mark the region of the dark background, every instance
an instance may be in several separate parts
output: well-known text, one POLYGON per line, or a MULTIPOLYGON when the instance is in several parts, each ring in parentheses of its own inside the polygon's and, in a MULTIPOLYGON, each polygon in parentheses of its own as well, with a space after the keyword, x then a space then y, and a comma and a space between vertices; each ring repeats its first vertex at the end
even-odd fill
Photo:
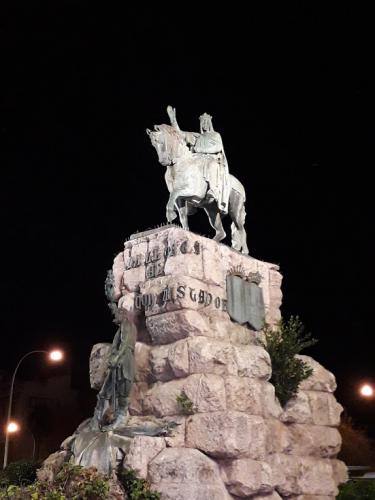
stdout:
MULTIPOLYGON (((374 435, 375 401, 363 401, 356 393, 361 380, 375 381, 373 331, 374 295, 373 186, 370 173, 374 165, 374 98, 372 16, 370 11, 341 2, 327 7, 327 2, 265 3, 260 8, 207 4, 207 11, 200 5, 165 7, 159 2, 150 7, 115 8, 110 3, 63 2, 2 5, 1 20, 1 156, 1 280, 0 323, 1 339, 0 368, 11 370, 21 355, 31 349, 63 346, 78 388, 89 393, 88 358, 92 343, 111 340, 114 332, 103 289, 106 272, 127 236, 165 221, 166 189, 163 170, 145 132, 146 127, 167 122, 166 105, 175 105, 181 129, 198 131, 200 114, 206 111, 213 116, 214 127, 222 134, 230 171, 242 181, 247 192, 247 229, 250 254, 259 259, 279 263, 283 274, 283 315, 298 314, 319 343, 307 351, 338 376, 338 398, 360 425, 367 425, 374 435)), ((191 229, 207 235, 209 225, 202 214, 191 218, 191 229)), ((40 361, 30 359, 23 369, 24 376, 44 370, 40 361)))

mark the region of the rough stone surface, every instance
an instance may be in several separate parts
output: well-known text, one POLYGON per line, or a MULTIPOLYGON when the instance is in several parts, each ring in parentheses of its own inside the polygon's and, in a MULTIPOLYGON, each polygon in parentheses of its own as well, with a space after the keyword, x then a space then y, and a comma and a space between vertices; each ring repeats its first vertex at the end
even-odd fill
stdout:
POLYGON ((230 493, 241 498, 250 496, 256 494, 269 494, 273 492, 274 486, 273 476, 271 467, 267 463, 248 459, 237 459, 222 467, 223 473, 224 481, 230 493))
POLYGON ((64 463, 67 459, 69 454, 67 450, 61 450, 52 454, 43 462, 42 467, 37 470, 37 478, 41 481, 52 482, 64 463))
POLYGON ((319 391, 334 392, 337 386, 335 378, 333 374, 327 370, 319 363, 315 360, 309 356, 303 355, 297 355, 296 357, 306 363, 309 367, 313 369, 313 372, 311 376, 300 384, 300 390, 310 390, 319 391))
POLYGON ((335 457, 339 451, 341 446, 341 437, 337 429, 331 427, 312 425, 292 424, 288 426, 290 445, 290 453, 295 455, 304 456, 313 456, 325 458, 335 457))
POLYGON ((251 500, 282 500, 282 498, 275 490, 272 494, 268 495, 256 495, 251 497, 251 500))
POLYGON ((225 383, 227 406, 228 409, 245 412, 254 415, 260 415, 266 417, 278 417, 282 412, 281 407, 275 396, 274 388, 270 383, 252 378, 233 376, 225 377, 225 383))
POLYGON ((198 449, 211 456, 222 458, 233 458, 246 457, 256 459, 261 459, 265 457, 267 441, 266 436, 267 431, 265 422, 260 416, 251 416, 241 412, 231 411, 225 412, 214 412, 194 415, 188 418, 186 425, 186 446, 198 449))
POLYGON ((336 400, 332 394, 323 392, 307 391, 308 396, 311 409, 312 416, 312 420, 315 425, 339 426, 340 421, 340 416, 343 410, 343 408, 336 400))
POLYGON ((348 469, 344 462, 340 460, 334 459, 336 460, 331 460, 332 470, 333 468, 334 479, 337 485, 347 482, 349 477, 348 474, 348 469))
POLYGON ((333 475, 332 465, 330 460, 318 459, 310 457, 304 457, 281 454, 275 454, 270 456, 267 460, 273 471, 277 491, 283 496, 301 495, 302 494, 335 496, 338 492, 336 482, 333 475))
POLYGON ((209 325, 204 316, 195 311, 186 309, 184 310, 176 311, 154 316, 151 316, 146 319, 146 324, 153 342, 155 344, 167 344, 183 338, 197 336, 214 336, 214 332, 210 330, 209 325))
POLYGON ((313 420, 310 407, 308 394, 303 391, 299 391, 296 397, 288 401, 281 416, 281 420, 287 423, 291 423, 312 424, 313 420))
POLYGON ((146 479, 148 472, 148 463, 161 452, 166 446, 165 439, 162 437, 137 436, 133 438, 124 460, 124 464, 127 468, 131 468, 136 472, 137 476, 146 479))
POLYGON ((267 429, 267 449, 270 454, 280 453, 284 453, 289 454, 291 450, 291 440, 288 426, 282 423, 279 419, 276 418, 266 419, 267 429))
POLYGON ((141 382, 149 382, 151 375, 150 352, 150 346, 142 342, 136 342, 135 347, 135 361, 137 369, 136 370, 136 381, 141 382))
POLYGON ((155 415, 160 417, 178 414, 182 411, 176 398, 183 393, 191 400, 197 412, 214 412, 226 409, 226 405, 224 379, 216 375, 195 374, 183 379, 170 381, 165 383, 156 383, 146 394, 144 398, 143 405, 145 413, 155 415))
POLYGON ((152 488, 160 492, 163 500, 191 500, 195 499, 210 500, 227 500, 231 499, 221 478, 218 466, 215 462, 197 450, 184 448, 167 448, 157 455, 155 459, 151 461, 149 468, 149 473, 148 477, 152 488))

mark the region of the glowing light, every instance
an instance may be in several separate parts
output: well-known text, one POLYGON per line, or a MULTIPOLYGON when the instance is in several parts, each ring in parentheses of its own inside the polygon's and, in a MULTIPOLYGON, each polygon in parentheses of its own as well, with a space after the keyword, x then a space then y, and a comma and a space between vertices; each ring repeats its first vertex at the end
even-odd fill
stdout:
POLYGON ((54 350, 49 353, 49 358, 53 361, 61 361, 63 359, 63 355, 62 351, 58 350, 54 350))
POLYGON ((9 422, 8 426, 7 427, 7 432, 10 433, 14 433, 18 431, 19 429, 19 425, 15 422, 9 422))
POLYGON ((368 384, 365 384, 361 386, 360 390, 360 394, 365 397, 372 397, 374 393, 373 387, 368 384))

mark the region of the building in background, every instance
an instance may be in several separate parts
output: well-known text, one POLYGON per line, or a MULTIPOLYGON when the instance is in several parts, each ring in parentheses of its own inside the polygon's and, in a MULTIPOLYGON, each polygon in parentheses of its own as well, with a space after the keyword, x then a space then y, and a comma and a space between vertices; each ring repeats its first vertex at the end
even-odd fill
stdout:
MULTIPOLYGON (((32 459, 34 454, 35 460, 42 460, 58 448, 62 441, 73 432, 82 419, 90 416, 87 412, 91 405, 86 402, 91 398, 87 391, 83 394, 77 388, 72 388, 71 379, 71 374, 65 370, 61 373, 42 377, 35 380, 17 380, 15 385, 12 418, 20 424, 20 430, 11 436, 9 452, 9 462, 22 459, 32 459)), ((0 422, 1 428, 0 451, 2 457, 4 449, 5 428, 10 384, 10 375, 3 372, 0 376, 0 422)))

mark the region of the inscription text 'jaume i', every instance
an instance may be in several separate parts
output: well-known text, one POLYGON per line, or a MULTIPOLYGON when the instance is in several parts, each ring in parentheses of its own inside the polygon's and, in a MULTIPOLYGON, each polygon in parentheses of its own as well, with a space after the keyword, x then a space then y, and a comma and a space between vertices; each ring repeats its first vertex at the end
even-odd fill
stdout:
POLYGON ((125 270, 129 270, 135 268, 145 265, 146 266, 153 263, 157 262, 163 258, 165 259, 171 257, 181 254, 193 253, 194 254, 199 255, 201 251, 200 244, 198 241, 194 242, 192 250, 188 248, 188 240, 184 240, 179 246, 174 243, 165 247, 166 248, 155 247, 148 251, 144 254, 137 254, 128 258, 125 262, 125 270))

